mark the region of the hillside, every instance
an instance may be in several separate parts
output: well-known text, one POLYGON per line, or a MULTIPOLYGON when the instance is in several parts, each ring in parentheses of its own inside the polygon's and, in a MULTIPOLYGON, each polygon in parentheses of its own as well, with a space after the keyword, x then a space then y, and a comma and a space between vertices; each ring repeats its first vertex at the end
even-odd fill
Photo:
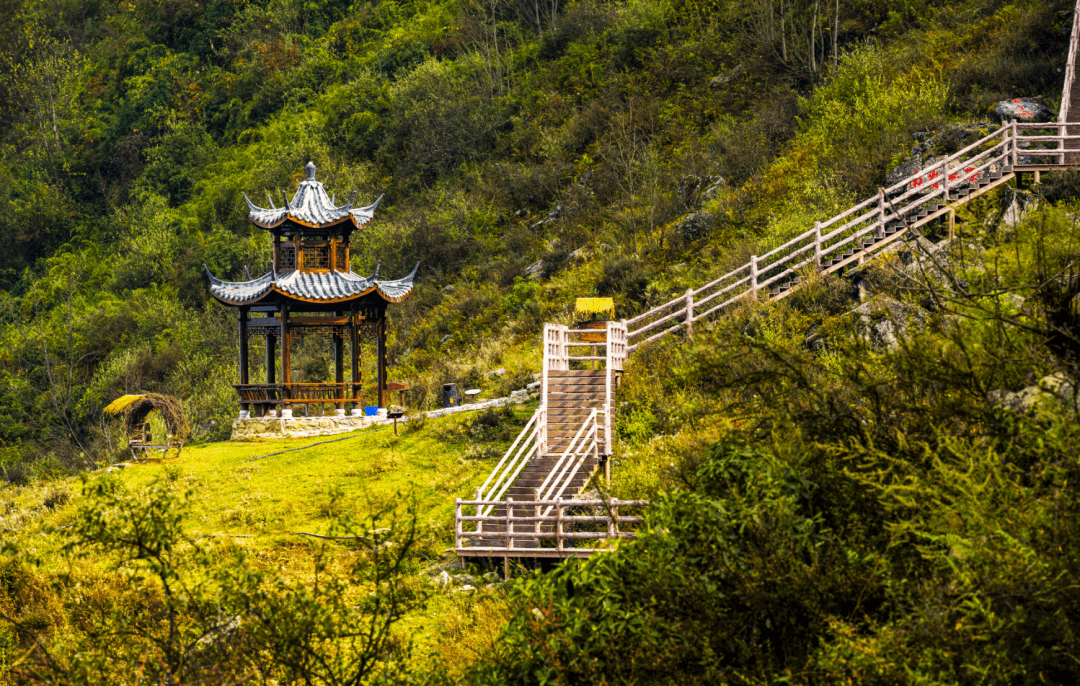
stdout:
MULTIPOLYGON (((1069 3, 712 2, 383 3, 10 1, 0 11, 10 29, 0 37, 0 181, 0 449, 3 556, 0 578, 0 683, 776 683, 1075 683, 1078 425, 1077 180, 1074 172, 1047 173, 1029 192, 1005 185, 957 212, 958 240, 937 227, 847 275, 812 277, 784 302, 746 307, 634 353, 619 391, 612 495, 653 500, 642 538, 596 558, 506 583, 458 567, 451 553, 453 498, 470 496, 527 419, 526 409, 416 422, 397 440, 380 431, 248 463, 244 460, 315 442, 227 443, 236 408, 235 315, 210 298, 203 264, 226 279, 269 263, 271 241, 248 221, 244 199, 291 192, 311 159, 327 189, 366 204, 385 193, 374 222, 354 237, 352 269, 398 277, 421 264, 413 297, 388 309, 390 379, 411 382, 405 404, 415 411, 437 406, 439 385, 450 380, 497 397, 524 386, 539 369, 541 324, 571 322, 575 296, 614 296, 618 317, 630 317, 785 242, 935 156, 954 152, 994 127, 998 101, 1032 96, 1056 113, 1074 8, 1069 3), (116 423, 101 411, 118 394, 142 390, 178 396, 195 432, 181 459, 107 469, 127 459, 116 423)), ((294 350, 295 381, 325 382, 334 372, 329 346, 307 339, 294 350)))

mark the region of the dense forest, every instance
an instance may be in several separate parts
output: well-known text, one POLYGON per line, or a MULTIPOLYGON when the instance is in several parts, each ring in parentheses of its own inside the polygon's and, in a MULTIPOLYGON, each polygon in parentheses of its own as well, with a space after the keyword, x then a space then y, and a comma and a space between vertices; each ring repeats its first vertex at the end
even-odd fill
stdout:
MULTIPOLYGON (((450 380, 506 396, 538 372, 541 324, 570 321, 575 296, 613 296, 619 317, 629 317, 786 240, 885 186, 889 173, 927 155, 953 152, 996 125, 996 103, 1025 96, 1058 110, 1074 7, 1060 0, 925 2, 921 0, 532 0, 380 0, 1 0, 0 50, 0 438, 0 684, 47 683, 930 683, 1076 683, 1080 512, 1077 408, 1080 179, 1055 171, 1026 193, 1009 187, 969 203, 958 215, 961 236, 913 273, 910 255, 888 257, 851 279, 814 279, 784 303, 741 310, 695 333, 646 348, 631 360, 620 396, 614 494, 653 500, 645 535, 607 555, 456 596, 426 581, 451 536, 445 506, 425 522, 429 501, 452 503, 507 445, 521 422, 511 411, 425 426, 370 450, 422 454, 491 446, 444 463, 462 481, 415 491, 405 512, 378 502, 346 507, 336 486, 319 485, 318 516, 350 536, 386 530, 386 545, 306 548, 275 538, 257 553, 192 535, 192 526, 263 526, 233 502, 210 515, 210 478, 167 464, 152 482, 98 471, 125 458, 116 425, 101 409, 121 392, 157 392, 179 397, 199 444, 225 445, 236 410, 236 315, 210 297, 204 267, 225 279, 265 270, 272 249, 265 233, 248 223, 245 199, 293 192, 310 159, 327 189, 367 204, 385 193, 373 223, 353 236, 353 270, 396 278, 421 262, 414 297, 390 310, 390 378, 410 381, 409 408, 434 407, 439 384, 450 380), (902 315, 883 342, 880 312, 854 311, 870 292, 902 315)), ((334 372, 329 348, 305 341, 294 353, 298 381, 326 381, 334 372)))

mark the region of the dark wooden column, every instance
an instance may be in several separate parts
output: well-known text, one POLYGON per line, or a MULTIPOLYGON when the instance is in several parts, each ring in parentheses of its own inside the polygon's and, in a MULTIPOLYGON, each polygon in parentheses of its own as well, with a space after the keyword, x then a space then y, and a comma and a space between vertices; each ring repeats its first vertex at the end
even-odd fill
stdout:
POLYGON ((380 314, 376 329, 377 331, 377 366, 378 406, 381 410, 386 407, 386 391, 387 379, 386 356, 386 319, 384 310, 380 314))
MULTIPOLYGON (((266 376, 266 382, 268 386, 276 384, 276 375, 277 353, 276 348, 277 336, 273 334, 266 335, 265 352, 266 376)), ((268 388, 266 392, 266 398, 271 399, 275 398, 273 389, 268 388)), ((268 404, 263 408, 263 415, 266 415, 268 410, 275 409, 275 406, 268 404)))
MULTIPOLYGON (((338 399, 336 406, 337 414, 344 414, 344 399, 346 396, 342 385, 344 382, 344 341, 341 335, 336 333, 333 335, 334 349, 335 383, 338 387, 336 391, 336 396, 338 399)), ((335 311, 335 316, 343 316, 343 312, 339 311, 335 311)))
MULTIPOLYGON (((238 317, 239 368, 239 383, 246 386, 249 383, 248 332, 248 307, 240 307, 238 317)), ((248 411, 249 407, 247 403, 241 402, 240 407, 241 411, 248 411)), ((241 401, 243 398, 243 393, 241 393, 241 401)))
POLYGON ((359 337, 359 316, 354 306, 350 312, 350 360, 351 380, 352 384, 351 389, 351 397, 357 399, 353 404, 353 408, 354 414, 362 413, 363 409, 363 404, 358 400, 361 396, 361 375, 359 346, 360 342, 359 337))
POLYGON ((289 321, 289 306, 283 305, 281 309, 281 329, 282 343, 281 347, 282 395, 283 402, 281 405, 282 410, 288 409, 291 413, 292 407, 287 401, 290 396, 291 373, 290 368, 291 336, 291 331, 289 321))

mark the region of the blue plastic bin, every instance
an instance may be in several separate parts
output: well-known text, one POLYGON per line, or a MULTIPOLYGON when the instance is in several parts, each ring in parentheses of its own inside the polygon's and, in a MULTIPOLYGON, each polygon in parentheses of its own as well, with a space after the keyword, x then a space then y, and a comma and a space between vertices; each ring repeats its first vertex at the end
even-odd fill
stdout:
POLYGON ((364 412, 366 416, 377 416, 378 407, 376 406, 364 406, 364 412))

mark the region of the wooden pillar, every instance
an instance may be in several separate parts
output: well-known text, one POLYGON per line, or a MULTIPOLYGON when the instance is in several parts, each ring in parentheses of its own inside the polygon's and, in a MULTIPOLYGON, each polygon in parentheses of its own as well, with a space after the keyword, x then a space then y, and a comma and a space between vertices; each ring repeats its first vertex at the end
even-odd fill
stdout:
POLYGON ((386 392, 387 378, 386 355, 386 319, 385 310, 380 313, 379 320, 377 326, 377 373, 378 397, 377 403, 379 410, 386 409, 386 392))
POLYGON ((361 375, 359 345, 359 316, 354 306, 350 313, 350 348, 351 390, 351 397, 355 398, 352 414, 357 417, 363 413, 362 402, 358 401, 361 396, 361 375))
MULTIPOLYGON (((266 336, 265 351, 266 377, 266 382, 268 386, 276 384, 276 372, 277 356, 276 347, 277 337, 274 333, 266 336)), ((267 389, 267 398, 271 399, 275 397, 272 389, 267 389)), ((264 414, 274 406, 268 404, 264 409, 264 414)))
MULTIPOLYGON (((248 307, 239 307, 238 312, 239 384, 244 385, 249 384, 249 368, 248 327, 248 307)), ((240 402, 240 409, 242 413, 247 413, 249 409, 248 403, 240 402)))
MULTIPOLYGON (((340 415, 344 415, 344 401, 345 395, 343 386, 344 380, 344 354, 343 337, 335 332, 333 337, 334 347, 335 381, 337 388, 335 392, 338 400, 336 404, 336 414, 340 415)), ((340 311, 336 311, 334 315, 339 317, 344 314, 340 311)))
POLYGON ((948 213, 948 237, 951 239, 955 237, 955 209, 950 209, 948 213))
POLYGON ((287 402, 290 397, 291 391, 290 387, 291 383, 290 358, 291 348, 291 330, 289 320, 289 309, 288 305, 283 305, 281 311, 281 360, 282 394, 281 417, 292 417, 292 405, 287 402))

